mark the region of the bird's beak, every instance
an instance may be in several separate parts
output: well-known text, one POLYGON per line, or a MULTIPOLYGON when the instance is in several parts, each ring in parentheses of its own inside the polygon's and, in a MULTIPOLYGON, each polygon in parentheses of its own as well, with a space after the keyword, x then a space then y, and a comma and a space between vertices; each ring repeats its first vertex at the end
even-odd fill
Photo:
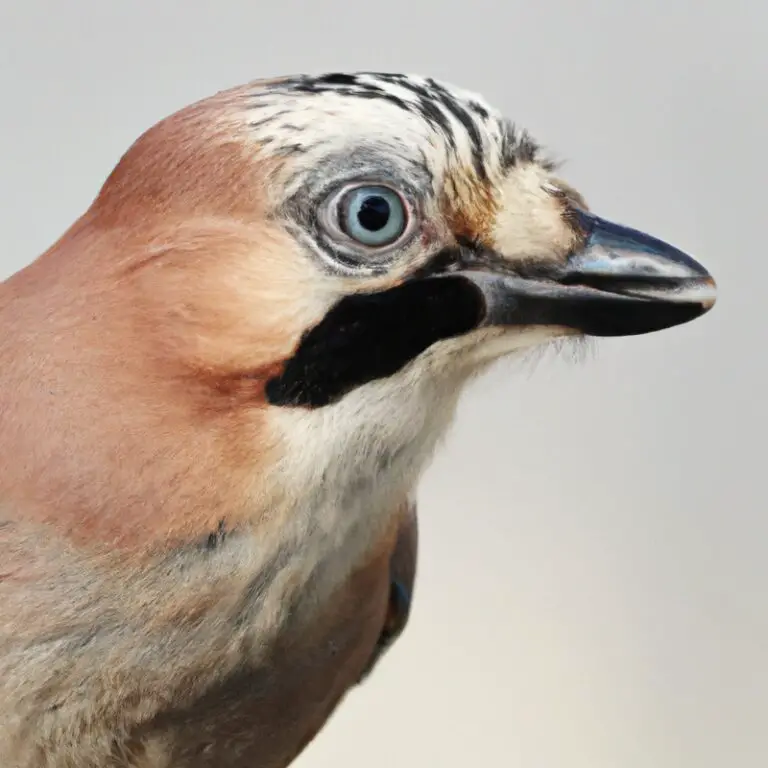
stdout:
POLYGON ((512 267, 501 258, 494 259, 499 269, 489 269, 490 262, 486 259, 484 267, 459 270, 479 288, 486 304, 483 325, 562 327, 591 336, 627 336, 657 331, 690 321, 704 314, 715 304, 716 284, 706 269, 689 256, 665 242, 630 228, 609 222, 579 209, 573 212, 575 224, 581 232, 580 245, 562 264, 534 264, 512 267))

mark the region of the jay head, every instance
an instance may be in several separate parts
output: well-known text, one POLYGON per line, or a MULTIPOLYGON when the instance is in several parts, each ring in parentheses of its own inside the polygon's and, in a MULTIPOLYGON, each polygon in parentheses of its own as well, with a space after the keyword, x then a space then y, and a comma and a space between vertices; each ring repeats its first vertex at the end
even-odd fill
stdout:
MULTIPOLYGON (((214 95, 163 120, 142 135, 120 160, 90 207, 46 253, 2 284, 0 502, 19 557, 4 557, 8 571, 54 567, 64 588, 11 599, 18 633, 32 635, 45 614, 50 637, 71 637, 81 621, 93 643, 87 674, 96 675, 99 631, 111 636, 113 671, 130 688, 127 661, 138 642, 125 627, 172 625, 174 639, 186 628, 188 643, 143 634, 142 676, 155 664, 157 686, 195 698, 190 669, 202 690, 268 651, 290 624, 311 626, 336 590, 388 540, 469 379, 499 358, 565 337, 631 336, 664 329, 698 318, 714 304, 715 284, 704 268, 674 246, 592 214, 579 193, 559 178, 535 141, 476 95, 426 78, 373 72, 264 80, 214 95)), ((155 702, 141 716, 149 720, 166 705, 155 702)), ((67 666, 69 682, 86 679, 67 666)))

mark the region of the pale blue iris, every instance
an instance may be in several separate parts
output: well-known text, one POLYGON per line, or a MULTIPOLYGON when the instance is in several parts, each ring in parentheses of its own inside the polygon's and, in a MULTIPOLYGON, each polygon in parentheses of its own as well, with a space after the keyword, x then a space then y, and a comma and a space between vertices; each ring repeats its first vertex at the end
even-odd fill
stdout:
POLYGON ((343 230, 348 236, 369 247, 379 247, 393 243, 404 233, 407 223, 407 214, 402 201, 397 193, 385 187, 377 186, 364 186, 355 189, 348 193, 342 202, 340 214, 340 224, 343 230))

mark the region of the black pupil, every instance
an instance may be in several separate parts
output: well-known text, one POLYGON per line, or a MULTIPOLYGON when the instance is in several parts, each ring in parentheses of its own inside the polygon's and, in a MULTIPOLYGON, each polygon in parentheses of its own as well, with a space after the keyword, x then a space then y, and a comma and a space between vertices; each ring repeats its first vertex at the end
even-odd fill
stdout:
POLYGON ((363 200, 357 213, 357 219, 361 226, 367 230, 375 232, 385 227, 389 220, 391 211, 389 202, 383 197, 376 195, 371 195, 363 200))

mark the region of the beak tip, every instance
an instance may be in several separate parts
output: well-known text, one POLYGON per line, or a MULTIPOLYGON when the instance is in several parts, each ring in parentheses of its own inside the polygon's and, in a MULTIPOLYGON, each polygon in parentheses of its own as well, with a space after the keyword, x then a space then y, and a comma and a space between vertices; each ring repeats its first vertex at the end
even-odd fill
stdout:
POLYGON ((716 303, 717 299, 717 293, 716 284, 712 280, 709 285, 710 289, 710 295, 702 300, 702 306, 705 312, 707 312, 713 308, 716 303))
POLYGON ((699 298, 699 302, 702 308, 702 315, 708 312, 715 306, 717 299, 717 285, 714 279, 708 274, 700 281, 700 289, 701 295, 699 298))

